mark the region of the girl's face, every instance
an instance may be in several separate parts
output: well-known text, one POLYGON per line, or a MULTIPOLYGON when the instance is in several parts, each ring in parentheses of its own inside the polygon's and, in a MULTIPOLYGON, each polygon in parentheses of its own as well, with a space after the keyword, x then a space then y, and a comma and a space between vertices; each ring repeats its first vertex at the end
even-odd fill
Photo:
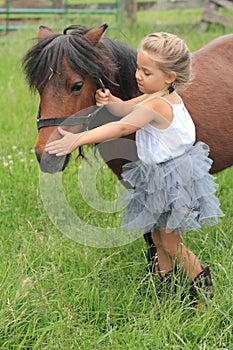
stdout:
POLYGON ((150 57, 149 53, 139 50, 137 57, 137 69, 135 75, 138 85, 139 89, 142 93, 149 94, 162 90, 167 89, 172 81, 169 73, 165 73, 160 69, 159 69, 157 64, 155 60, 150 57))

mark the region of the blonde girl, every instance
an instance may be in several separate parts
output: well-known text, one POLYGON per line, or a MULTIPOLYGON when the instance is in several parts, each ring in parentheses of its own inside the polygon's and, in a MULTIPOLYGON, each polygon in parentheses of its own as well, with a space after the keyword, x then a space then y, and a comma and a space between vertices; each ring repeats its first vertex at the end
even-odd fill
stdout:
POLYGON ((60 156, 70 153, 80 146, 94 143, 98 143, 121 137, 136 132, 136 143, 139 160, 126 164, 123 168, 122 177, 132 188, 125 191, 126 207, 122 220, 125 228, 130 229, 139 229, 143 234, 150 230, 157 249, 158 261, 155 272, 165 286, 167 293, 176 293, 176 283, 174 283, 174 266, 179 264, 190 283, 190 294, 197 299, 200 292, 204 297, 213 297, 213 283, 209 266, 203 266, 193 252, 186 247, 182 239, 182 233, 216 224, 219 217, 223 215, 219 207, 219 202, 215 194, 217 186, 209 172, 212 162, 208 157, 209 149, 207 145, 202 142, 195 143, 195 127, 191 117, 178 93, 191 79, 191 55, 184 41, 173 34, 163 32, 150 34, 142 41, 137 54, 137 68, 135 76, 139 89, 143 95, 129 101, 123 102, 118 98, 112 95, 108 89, 104 92, 98 89, 96 93, 96 105, 107 105, 111 112, 123 118, 116 122, 109 123, 91 130, 77 134, 70 133, 60 127, 58 129, 63 138, 46 145, 46 152, 60 156))

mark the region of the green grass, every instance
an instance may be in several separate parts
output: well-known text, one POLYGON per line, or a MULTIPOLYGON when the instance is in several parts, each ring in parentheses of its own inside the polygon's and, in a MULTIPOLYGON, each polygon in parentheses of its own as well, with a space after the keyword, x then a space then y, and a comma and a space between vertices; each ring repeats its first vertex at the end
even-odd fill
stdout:
MULTIPOLYGON (((185 300, 181 304, 179 298, 162 298, 158 292, 159 284, 155 277, 149 275, 145 280, 146 266, 145 246, 143 237, 128 245, 114 248, 100 249, 85 246, 67 238, 55 227, 49 219, 39 192, 39 169, 32 149, 37 136, 35 121, 39 98, 30 94, 21 71, 20 61, 25 52, 33 43, 36 36, 36 29, 9 34, 1 38, 0 45, 1 58, 0 73, 0 133, 1 208, 0 217, 1 229, 0 254, 0 348, 4 350, 21 349, 104 350, 117 349, 132 350, 209 350, 232 349, 232 249, 233 243, 232 236, 232 200, 232 167, 216 175, 219 186, 218 193, 225 216, 217 226, 185 235, 185 242, 200 258, 203 263, 211 265, 215 281, 216 294, 207 311, 204 307, 196 309, 185 300)), ((210 40, 224 33, 223 27, 211 26, 208 32, 199 27, 197 11, 169 11, 161 13, 138 13, 139 22, 132 33, 128 27, 117 28, 113 20, 107 35, 136 47, 144 34, 162 29, 172 31, 184 37, 192 50, 196 50, 210 40)), ((92 210, 83 203, 77 183, 78 168, 73 157, 63 176, 63 181, 68 200, 83 220, 92 215, 93 225, 104 225, 104 216, 92 210)), ((98 185, 104 198, 112 199, 115 195, 116 180, 105 166, 98 175, 98 185)), ((85 24, 94 25, 107 21, 103 17, 98 16, 91 18, 82 18, 85 24)), ((59 30, 68 23, 45 23, 59 30)), ((116 224, 118 218, 113 215, 111 224, 116 224)))

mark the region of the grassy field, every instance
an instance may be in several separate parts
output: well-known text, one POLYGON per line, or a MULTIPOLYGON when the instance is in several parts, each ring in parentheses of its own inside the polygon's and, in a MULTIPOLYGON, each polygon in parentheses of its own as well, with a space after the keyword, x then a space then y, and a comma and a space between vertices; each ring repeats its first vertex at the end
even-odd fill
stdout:
MULTIPOLYGON (((226 215, 216 227, 191 233, 185 237, 185 242, 200 258, 203 263, 211 265, 216 287, 215 297, 206 311, 204 306, 197 309, 191 306, 186 298, 181 304, 179 296, 175 299, 162 297, 159 293, 159 284, 156 278, 150 275, 146 276, 145 241, 141 238, 130 244, 114 248, 98 249, 79 244, 63 235, 52 223, 49 219, 41 198, 39 184, 40 173, 33 151, 33 147, 37 134, 35 123, 39 96, 33 96, 28 90, 21 71, 21 58, 33 43, 37 33, 33 30, 16 32, 0 38, 0 134, 1 207, 0 276, 0 348, 4 350, 18 349, 37 350, 51 350, 56 349, 73 350, 119 350, 208 350, 233 349, 232 324, 232 262, 233 230, 232 225, 233 209, 232 190, 233 184, 232 167, 216 175, 219 185, 218 194, 226 215)), ((148 32, 162 30, 173 31, 185 39, 192 51, 197 49, 212 39, 226 32, 221 27, 211 26, 207 32, 199 25, 200 11, 168 11, 160 13, 138 13, 138 23, 133 31, 126 27, 116 28, 113 18, 89 17, 76 18, 76 22, 93 25, 110 20, 110 27, 107 35, 136 47, 142 36, 148 32)), ((103 216, 83 204, 77 184, 78 167, 72 156, 69 166, 62 176, 68 199, 78 214, 82 212, 83 219, 94 215, 94 225, 103 225, 103 216)), ((99 186, 103 196, 114 198, 117 183, 113 175, 104 166, 100 173, 99 186)), ((54 21, 50 23, 43 23, 61 30, 67 23, 54 21)))

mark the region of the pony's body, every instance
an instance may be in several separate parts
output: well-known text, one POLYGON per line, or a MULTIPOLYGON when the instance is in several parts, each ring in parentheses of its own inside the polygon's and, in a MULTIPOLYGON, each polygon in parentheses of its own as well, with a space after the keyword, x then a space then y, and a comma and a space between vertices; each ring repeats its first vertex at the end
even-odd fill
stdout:
MULTIPOLYGON (((46 27, 40 27, 38 42, 27 54, 24 59, 24 69, 30 86, 38 90, 40 94, 40 118, 45 118, 70 116, 95 104, 95 92, 100 78, 113 93, 124 100, 132 98, 139 94, 134 76, 136 65, 136 53, 125 45, 106 38, 100 39, 107 26, 103 26, 95 30, 88 30, 81 26, 71 27, 76 30, 69 35, 65 29, 65 34, 56 34, 46 27)), ((233 84, 233 67, 232 63, 233 47, 233 35, 226 35, 215 40, 193 54, 193 68, 194 78, 192 82, 184 91, 180 93, 194 121, 197 131, 197 140, 202 140, 210 146, 210 156, 213 160, 212 172, 217 172, 232 165, 233 157, 232 137, 233 131, 233 107, 231 95, 233 84)), ((44 148, 49 139, 55 139, 59 137, 55 125, 40 129, 35 148, 38 160, 43 171, 51 173, 62 170, 66 167, 69 157, 58 157, 44 153, 44 148)), ((100 152, 105 160, 105 149, 108 153, 107 162, 114 173, 120 178, 123 163, 127 161, 118 156, 114 150, 122 146, 122 139, 110 143, 106 146, 100 144, 100 152), (113 150, 113 158, 109 160, 109 149, 113 150)), ((79 132, 81 125, 68 128, 74 132, 79 132)), ((131 159, 137 156, 133 145, 131 159)), ((96 122, 101 124, 101 118, 96 122)), ((128 137, 133 139, 134 135, 128 137)), ((104 122, 108 121, 104 117, 104 122)))
MULTIPOLYGON (((137 87, 134 75, 136 68, 136 54, 133 50, 122 44, 109 39, 100 40, 106 28, 104 25, 96 30, 88 30, 81 26, 75 26, 76 33, 67 34, 67 30, 62 34, 54 34, 49 28, 40 27, 37 44, 27 53, 24 59, 24 70, 30 86, 38 91, 40 95, 40 107, 39 112, 41 120, 50 118, 55 119, 76 114, 91 106, 95 105, 95 92, 98 87, 99 79, 117 96, 124 100, 132 98, 140 94, 137 87)), ((202 140, 210 146, 210 155, 213 160, 212 172, 217 172, 231 166, 233 162, 232 136, 233 132, 233 109, 232 98, 233 82, 232 78, 233 72, 232 58, 233 54, 233 35, 227 35, 215 40, 193 54, 193 64, 194 80, 181 95, 194 121, 197 131, 197 140, 202 140)), ((121 139, 103 143, 98 146, 102 156, 114 173, 121 179, 122 166, 125 162, 137 160, 136 143, 121 139)), ((53 173, 65 169, 70 156, 58 157, 47 154, 44 149, 47 142, 61 137, 57 131, 57 125, 40 128, 35 147, 36 154, 42 171, 53 173)), ((148 248, 148 262, 151 269, 153 265, 154 257, 156 251, 150 233, 144 235, 148 248)), ((101 110, 100 114, 92 122, 91 128, 113 120, 101 110)), ((77 132, 81 130, 81 125, 67 127, 71 132, 77 132)), ((130 135, 126 138, 134 140, 134 135, 130 135)))
POLYGON ((233 131, 233 105, 231 95, 231 91, 233 86, 233 82, 231 78, 233 74, 232 56, 233 52, 233 35, 229 34, 216 39, 197 51, 193 53, 193 68, 194 78, 191 84, 180 94, 191 115, 196 127, 197 136, 197 140, 201 140, 207 143, 210 148, 210 157, 214 160, 211 171, 215 173, 233 165, 233 143, 232 139, 233 131))

